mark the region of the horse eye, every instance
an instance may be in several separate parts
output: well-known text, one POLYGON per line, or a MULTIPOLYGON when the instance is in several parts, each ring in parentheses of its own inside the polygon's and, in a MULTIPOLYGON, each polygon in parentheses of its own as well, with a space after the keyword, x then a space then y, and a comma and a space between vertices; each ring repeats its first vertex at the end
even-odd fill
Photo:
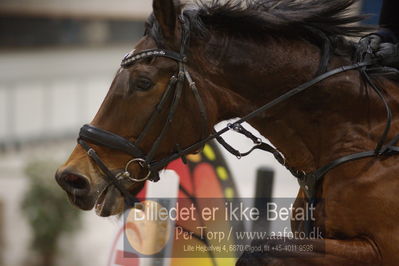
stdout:
POLYGON ((135 86, 137 90, 144 91, 150 90, 153 86, 154 85, 152 81, 146 78, 141 78, 136 81, 136 86, 135 86))

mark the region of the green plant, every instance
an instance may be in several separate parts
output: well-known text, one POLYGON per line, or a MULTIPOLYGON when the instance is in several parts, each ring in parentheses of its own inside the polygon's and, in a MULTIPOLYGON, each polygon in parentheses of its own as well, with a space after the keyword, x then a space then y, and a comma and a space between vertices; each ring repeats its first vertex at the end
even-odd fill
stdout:
POLYGON ((80 215, 80 211, 72 206, 67 199, 64 192, 59 187, 53 178, 57 164, 53 162, 37 161, 28 164, 25 170, 26 175, 29 177, 30 185, 28 190, 25 195, 21 205, 24 215, 27 219, 33 234, 31 245, 33 251, 39 255, 39 264, 45 266, 54 265, 54 260, 58 250, 57 245, 60 238, 63 234, 76 231, 80 226, 81 222, 80 215))

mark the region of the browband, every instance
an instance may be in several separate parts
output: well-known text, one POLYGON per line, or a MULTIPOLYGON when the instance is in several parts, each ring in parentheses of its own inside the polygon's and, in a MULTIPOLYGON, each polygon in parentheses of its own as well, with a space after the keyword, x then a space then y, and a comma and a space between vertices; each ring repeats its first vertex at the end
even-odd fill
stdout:
POLYGON ((179 62, 186 62, 185 57, 182 57, 180 54, 173 51, 168 50, 154 49, 148 49, 150 50, 145 50, 139 53, 135 54, 135 50, 132 51, 125 55, 121 63, 121 66, 125 68, 130 66, 132 65, 139 60, 152 57, 164 57, 172 59, 179 62))

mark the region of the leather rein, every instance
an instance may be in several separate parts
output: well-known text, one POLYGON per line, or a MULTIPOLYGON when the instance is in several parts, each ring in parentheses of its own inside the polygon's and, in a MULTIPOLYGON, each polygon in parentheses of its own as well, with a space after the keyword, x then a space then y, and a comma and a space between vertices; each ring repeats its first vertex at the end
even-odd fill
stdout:
MULTIPOLYGON (((182 16, 178 17, 182 28, 181 48, 179 53, 163 49, 155 49, 147 50, 137 53, 133 51, 126 55, 120 65, 126 69, 138 61, 146 58, 163 57, 176 61, 178 65, 178 72, 171 77, 168 86, 144 128, 134 143, 114 133, 89 125, 84 125, 80 130, 78 142, 87 152, 88 156, 93 160, 105 175, 110 185, 114 185, 121 193, 128 204, 137 201, 120 182, 121 180, 128 179, 133 182, 159 181, 158 171, 164 168, 171 162, 179 158, 186 162, 185 156, 200 149, 209 141, 215 139, 232 154, 239 158, 249 155, 252 151, 259 149, 273 154, 276 160, 290 171, 298 180, 301 187, 305 193, 308 201, 311 205, 316 205, 316 185, 330 170, 344 163, 369 157, 389 156, 399 154, 399 147, 395 145, 399 140, 399 135, 386 144, 386 140, 392 121, 392 113, 381 89, 374 84, 369 76, 367 67, 375 65, 376 61, 366 61, 347 66, 342 66, 319 75, 313 79, 298 86, 225 127, 208 135, 208 119, 205 105, 199 94, 198 90, 189 73, 186 66, 187 62, 186 49, 188 45, 190 32, 189 21, 182 16), (380 140, 374 150, 349 155, 338 159, 310 173, 294 169, 288 166, 283 155, 276 149, 263 141, 244 128, 242 124, 260 114, 310 88, 316 84, 336 75, 351 70, 359 70, 364 79, 374 90, 383 102, 387 113, 387 123, 380 140), (203 130, 201 140, 183 149, 176 144, 176 152, 165 158, 158 160, 154 160, 155 154, 169 129, 180 101, 186 80, 198 106, 203 130), (122 172, 115 173, 108 168, 95 151, 88 143, 94 144, 123 152, 132 156, 133 159, 128 162, 122 172), (166 103, 171 97, 172 99, 167 118, 163 127, 148 153, 141 150, 140 145, 156 119, 161 113, 166 103), (221 136, 229 131, 234 131, 245 136, 253 141, 254 147, 247 152, 243 153, 235 149, 225 141, 221 136), (128 169, 131 164, 137 164, 148 173, 142 178, 132 177, 128 169)), ((310 230, 310 223, 305 226, 305 231, 310 230)))

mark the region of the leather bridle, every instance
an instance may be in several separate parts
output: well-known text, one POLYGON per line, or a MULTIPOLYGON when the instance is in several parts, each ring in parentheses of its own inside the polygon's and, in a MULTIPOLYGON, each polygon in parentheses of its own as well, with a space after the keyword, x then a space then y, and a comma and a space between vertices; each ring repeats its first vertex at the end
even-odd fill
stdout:
MULTIPOLYGON (((134 51, 126 55, 122 62, 121 67, 126 68, 145 58, 163 57, 176 61, 178 65, 178 72, 171 77, 168 85, 161 99, 141 133, 134 143, 118 135, 90 125, 84 125, 80 131, 78 142, 87 152, 89 156, 104 173, 109 180, 122 194, 127 202, 134 202, 134 197, 120 184, 120 180, 127 178, 134 182, 142 182, 149 180, 155 182, 159 180, 158 171, 167 166, 167 164, 179 158, 185 160, 185 156, 198 150, 210 140, 215 139, 231 153, 239 158, 250 154, 253 150, 258 149, 272 153, 278 162, 286 167, 298 180, 307 197, 308 202, 312 205, 316 205, 316 184, 332 169, 347 162, 369 157, 391 156, 399 153, 399 147, 395 145, 399 140, 399 135, 392 139, 389 143, 384 145, 392 122, 391 110, 381 90, 372 81, 368 74, 368 67, 377 63, 371 60, 337 68, 320 75, 309 81, 289 91, 224 128, 208 135, 208 120, 205 106, 199 94, 198 90, 189 73, 186 66, 187 62, 186 51, 189 41, 190 29, 189 20, 182 15, 179 19, 182 29, 181 47, 179 53, 163 49, 153 49, 135 53, 134 51), (284 157, 279 151, 252 134, 242 126, 243 123, 306 90, 318 83, 333 76, 351 70, 360 70, 364 79, 374 90, 384 103, 387 113, 387 121, 385 130, 375 149, 342 157, 310 173, 294 169, 286 165, 284 157), (176 152, 165 158, 158 160, 154 160, 154 156, 165 136, 172 122, 181 97, 186 80, 197 102, 202 122, 202 139, 186 148, 182 149, 177 145, 176 152), (119 173, 113 173, 100 158, 95 151, 88 143, 102 146, 123 152, 132 156, 132 160, 127 163, 124 170, 119 173), (173 97, 166 120, 162 129, 148 153, 143 152, 139 147, 155 120, 164 108, 167 100, 173 97), (234 131, 244 135, 253 141, 255 145, 249 152, 241 153, 228 144, 221 136, 228 131, 234 131), (139 164, 143 169, 147 170, 147 174, 141 178, 133 178, 128 170, 129 166, 135 163, 139 164)), ((310 231, 310 222, 305 225, 305 231, 310 231)))
POLYGON ((182 31, 181 46, 179 53, 170 50, 162 49, 151 49, 135 53, 135 50, 125 55, 121 64, 121 68, 127 68, 139 61, 148 58, 162 57, 170 59, 174 61, 178 64, 178 72, 170 78, 168 85, 155 109, 140 134, 133 143, 126 139, 118 135, 91 125, 84 125, 80 130, 78 142, 87 152, 89 156, 105 174, 111 184, 115 185, 127 201, 134 202, 135 200, 130 194, 119 182, 123 179, 128 179, 133 182, 142 182, 149 180, 155 182, 159 180, 159 176, 158 171, 165 167, 168 163, 179 157, 184 157, 187 153, 180 152, 180 145, 176 145, 177 153, 166 160, 157 162, 153 160, 155 155, 158 150, 161 143, 164 139, 171 125, 181 98, 186 80, 193 94, 198 106, 202 125, 202 133, 201 140, 207 136, 209 126, 206 108, 196 86, 196 85, 186 67, 187 60, 186 53, 186 48, 188 45, 190 33, 190 27, 183 14, 179 19, 182 31), (116 174, 112 173, 88 142, 98 145, 121 151, 132 156, 132 160, 128 161, 123 171, 116 174), (149 152, 145 153, 140 149, 140 145, 158 117, 164 109, 165 105, 172 96, 172 100, 166 120, 161 130, 159 135, 155 140, 149 152), (148 172, 141 178, 136 178, 132 177, 128 169, 131 164, 137 164, 148 172))

